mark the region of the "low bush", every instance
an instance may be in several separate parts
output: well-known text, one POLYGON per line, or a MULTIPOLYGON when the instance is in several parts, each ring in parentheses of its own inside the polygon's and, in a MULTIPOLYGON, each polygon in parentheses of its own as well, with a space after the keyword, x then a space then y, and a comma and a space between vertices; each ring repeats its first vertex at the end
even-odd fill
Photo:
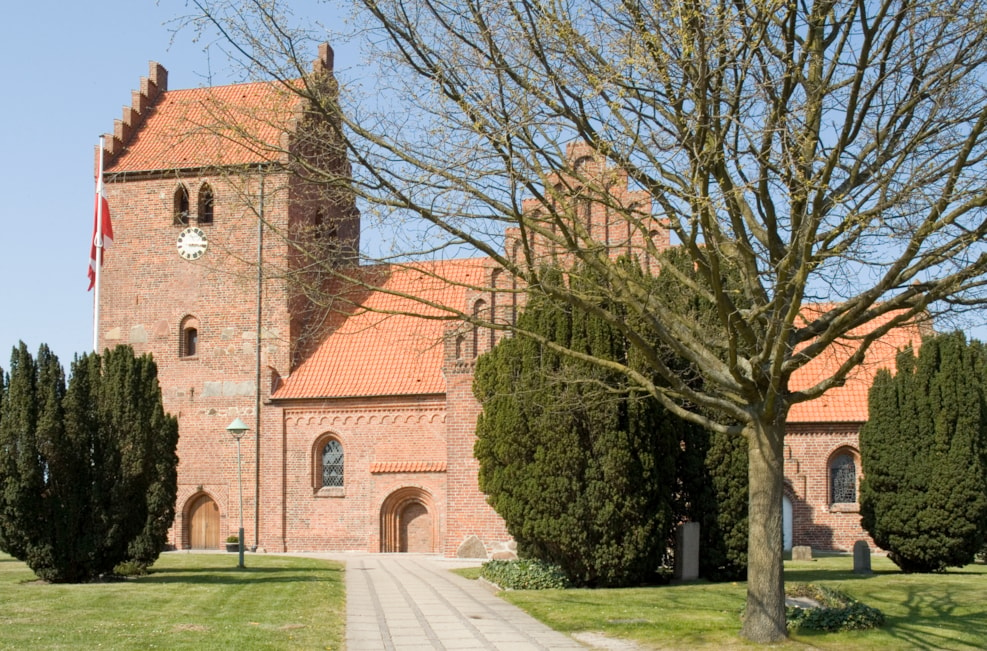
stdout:
POLYGON ((795 584, 786 587, 786 595, 790 597, 807 597, 819 603, 821 607, 805 608, 790 606, 786 608, 786 617, 789 630, 816 630, 829 632, 872 629, 882 626, 885 620, 883 613, 878 609, 862 604, 843 592, 810 584, 795 584))
POLYGON ((484 563, 481 569, 480 576, 503 589, 512 590, 527 590, 560 589, 570 587, 570 583, 563 571, 557 566, 537 560, 522 559, 510 561, 495 560, 484 563))
POLYGON ((148 568, 144 563, 132 560, 128 560, 120 563, 114 567, 113 574, 120 577, 131 577, 144 576, 148 574, 148 568))

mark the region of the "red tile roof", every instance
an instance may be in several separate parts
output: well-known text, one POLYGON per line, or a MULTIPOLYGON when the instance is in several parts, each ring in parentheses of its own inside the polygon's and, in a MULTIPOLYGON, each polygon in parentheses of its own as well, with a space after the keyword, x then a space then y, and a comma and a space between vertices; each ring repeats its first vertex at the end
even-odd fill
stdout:
POLYGON ((370 464, 370 473, 376 473, 422 472, 445 472, 448 464, 444 461, 393 461, 391 462, 374 462, 370 464))
POLYGON ((171 170, 256 163, 274 160, 278 157, 274 150, 280 146, 282 135, 291 131, 297 102, 284 87, 271 81, 204 88, 164 91, 148 110, 148 114, 124 150, 107 168, 106 172, 171 170))
MULTIPOLYGON (((449 305, 465 309, 469 284, 478 285, 487 260, 479 258, 434 262, 411 267, 374 268, 374 273, 385 273, 379 290, 353 294, 346 300, 358 304, 335 314, 329 324, 330 333, 317 348, 284 382, 273 399, 291 399, 442 394, 446 391, 442 372, 443 342, 447 321, 425 317, 442 315, 438 309, 396 294, 414 295, 438 305, 449 305)), ((881 367, 894 371, 896 354, 909 345, 918 346, 927 327, 910 325, 893 330, 871 345, 864 361, 851 372, 844 385, 830 390, 820 398, 792 406, 788 421, 792 423, 865 422, 868 416, 867 394, 877 372, 881 367)), ((854 337, 886 322, 887 315, 839 342, 797 372, 790 383, 793 390, 805 389, 828 377, 857 347, 854 337)), ((398 472, 404 470, 378 470, 382 472, 398 472)))
POLYGON ((353 294, 346 299, 359 304, 336 313, 330 318, 329 333, 314 352, 285 380, 272 398, 283 399, 415 395, 446 393, 442 371, 444 335, 448 321, 435 318, 443 315, 441 310, 396 294, 413 295, 432 303, 465 309, 468 290, 464 285, 480 283, 482 269, 488 260, 479 258, 432 262, 410 267, 375 268, 374 273, 384 273, 379 290, 353 294))
MULTIPOLYGON (((911 344, 918 349, 923 334, 927 334, 927 326, 914 324, 894 329, 872 344, 866 354, 864 361, 851 371, 844 385, 830 390, 815 400, 794 405, 790 410, 788 423, 865 422, 868 418, 868 393, 877 371, 883 368, 895 372, 896 354, 911 344)), ((887 315, 846 338, 837 342, 821 355, 794 374, 790 383, 791 390, 805 389, 830 376, 857 348, 853 335, 869 332, 887 321, 892 315, 887 315)))

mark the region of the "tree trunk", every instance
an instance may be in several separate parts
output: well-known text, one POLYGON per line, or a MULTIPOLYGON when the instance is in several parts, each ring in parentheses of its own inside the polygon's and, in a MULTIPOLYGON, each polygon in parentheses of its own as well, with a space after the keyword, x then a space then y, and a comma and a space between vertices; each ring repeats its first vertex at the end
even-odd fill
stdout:
POLYGON ((784 475, 783 458, 784 418, 770 423, 755 422, 747 428, 749 447, 749 522, 747 602, 741 634, 748 639, 760 643, 771 643, 785 639, 787 635, 785 614, 783 568, 782 509, 784 475))

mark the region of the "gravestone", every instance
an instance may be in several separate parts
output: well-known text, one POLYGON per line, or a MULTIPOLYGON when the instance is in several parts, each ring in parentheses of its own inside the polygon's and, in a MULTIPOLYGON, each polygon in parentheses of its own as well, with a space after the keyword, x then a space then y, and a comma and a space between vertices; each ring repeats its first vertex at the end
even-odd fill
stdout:
POLYGON ((872 574, 871 568, 870 549, 868 543, 862 539, 855 542, 853 549, 853 572, 857 574, 872 574))
POLYGON ((699 544, 700 526, 698 522, 686 522, 679 525, 676 529, 676 544, 674 560, 674 579, 679 580, 693 580, 699 577, 699 544))
POLYGON ((801 545, 792 547, 792 561, 809 561, 813 560, 812 554, 812 550, 810 546, 801 545))

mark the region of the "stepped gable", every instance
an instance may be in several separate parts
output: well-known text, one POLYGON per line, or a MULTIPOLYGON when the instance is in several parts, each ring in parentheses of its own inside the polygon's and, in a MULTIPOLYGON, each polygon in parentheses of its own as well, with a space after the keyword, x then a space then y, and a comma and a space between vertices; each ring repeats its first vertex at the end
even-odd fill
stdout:
MULTIPOLYGON (((159 63, 153 61, 149 62, 149 75, 140 79, 139 90, 132 91, 132 105, 123 107, 122 118, 114 121, 114 131, 110 134, 104 134, 104 167, 109 168, 124 151, 153 109, 154 104, 167 89, 167 70, 159 63)), ((100 154, 98 145, 95 149, 94 174, 98 173, 100 154)))
POLYGON ((440 309, 407 297, 411 295, 432 304, 466 308, 470 287, 479 285, 488 261, 483 258, 427 262, 408 266, 372 267, 356 273, 378 275, 367 282, 380 288, 371 290, 355 288, 334 299, 336 303, 327 327, 329 333, 310 356, 287 378, 273 396, 272 400, 323 398, 444 394, 446 389, 442 371, 445 333, 448 322, 440 309))
MULTIPOLYGON (((913 323, 895 328, 881 337, 870 346, 863 362, 850 372, 843 386, 833 388, 817 399, 792 406, 787 423, 862 423, 868 421, 868 392, 879 369, 895 370, 897 353, 912 344, 916 349, 920 346, 922 337, 931 333, 926 325, 913 323)), ((861 335, 872 331, 894 316, 889 314, 839 340, 821 355, 794 374, 789 387, 794 391, 809 388, 832 374, 859 346, 853 334, 861 335)), ((825 309, 824 305, 812 309, 825 309)))
MULTIPOLYGON (((167 90, 167 71, 158 63, 150 62, 150 77, 140 79, 140 91, 134 91, 132 106, 123 108, 123 119, 115 121, 114 134, 106 136, 104 169, 110 173, 170 171, 267 163, 283 160, 289 137, 294 131, 301 115, 302 101, 289 89, 277 82, 258 82, 191 89, 167 90)), ((319 57, 313 64, 313 73, 331 75, 334 53, 326 43, 319 47, 319 57)))

